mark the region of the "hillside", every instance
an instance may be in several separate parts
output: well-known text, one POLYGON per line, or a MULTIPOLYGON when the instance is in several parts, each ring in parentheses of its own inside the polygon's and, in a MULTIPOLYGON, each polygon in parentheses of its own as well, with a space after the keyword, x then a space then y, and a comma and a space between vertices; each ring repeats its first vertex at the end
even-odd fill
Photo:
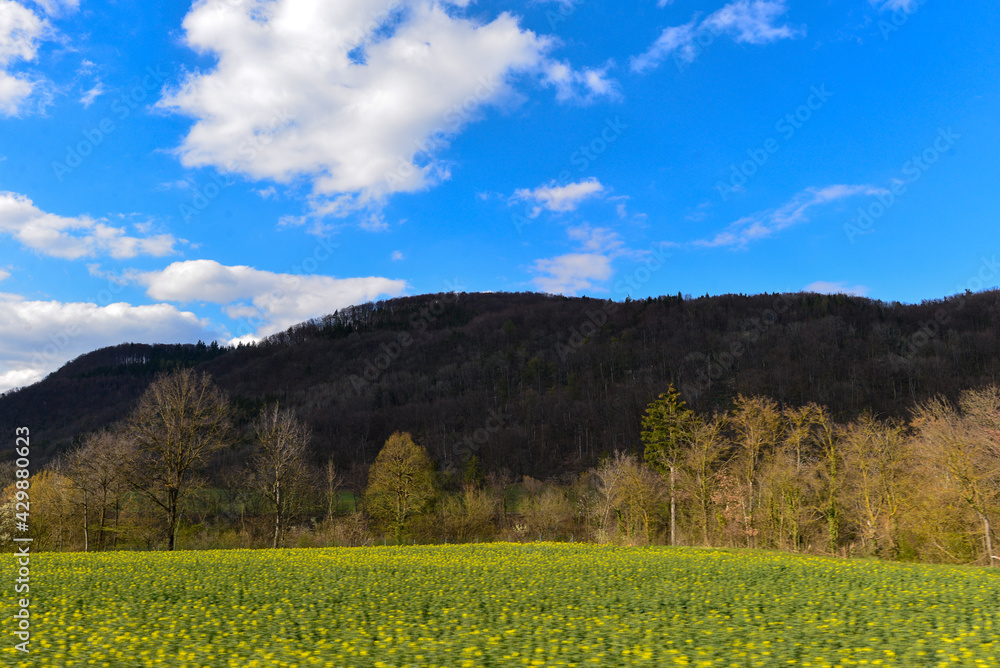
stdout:
POLYGON ((410 431, 442 466, 455 465, 475 451, 488 469, 502 467, 538 477, 590 466, 603 451, 638 447, 640 416, 645 405, 672 382, 700 412, 726 405, 737 393, 767 395, 784 404, 822 403, 841 419, 869 408, 886 416, 904 416, 913 402, 940 392, 947 395, 1000 378, 1000 291, 990 291, 912 305, 890 304, 857 297, 802 294, 684 298, 676 296, 620 303, 526 293, 424 295, 352 307, 298 326, 255 345, 236 347, 125 344, 83 355, 35 385, 0 396, 0 428, 5 434, 24 424, 32 429, 36 467, 67 446, 79 435, 124 417, 156 372, 187 364, 208 372, 235 401, 241 420, 250 419, 263 402, 276 400, 296 409, 312 428, 317 457, 333 452, 342 466, 371 462, 386 437, 395 430, 410 431))

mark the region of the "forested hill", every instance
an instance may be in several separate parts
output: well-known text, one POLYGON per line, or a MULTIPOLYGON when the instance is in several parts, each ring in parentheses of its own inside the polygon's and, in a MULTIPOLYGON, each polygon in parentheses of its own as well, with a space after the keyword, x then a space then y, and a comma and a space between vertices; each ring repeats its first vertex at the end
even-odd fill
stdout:
POLYGON ((37 384, 0 396, 0 429, 11 435, 15 426, 30 426, 37 466, 83 433, 124 417, 157 372, 189 364, 209 373, 234 401, 240 420, 252 419, 263 403, 276 400, 294 409, 312 427, 317 457, 333 452, 342 467, 371 461, 391 431, 409 431, 443 465, 455 465, 475 451, 487 469, 502 467, 538 477, 591 465, 603 451, 639 447, 640 416, 646 404, 673 382, 700 412, 725 405, 738 394, 767 395, 784 404, 821 403, 842 419, 869 408, 883 415, 903 417, 915 402, 939 392, 954 397, 960 389, 997 382, 1000 370, 1000 291, 990 291, 912 305, 889 304, 856 297, 807 294, 682 298, 678 296, 621 302, 520 293, 445 294, 409 297, 351 307, 295 327, 257 345, 234 348, 127 344, 84 355, 37 384))

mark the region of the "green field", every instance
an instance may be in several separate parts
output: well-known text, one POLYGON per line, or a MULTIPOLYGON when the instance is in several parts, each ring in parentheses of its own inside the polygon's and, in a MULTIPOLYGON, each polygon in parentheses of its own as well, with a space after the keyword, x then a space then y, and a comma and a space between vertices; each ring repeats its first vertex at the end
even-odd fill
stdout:
POLYGON ((525 665, 854 666, 1000 666, 1000 575, 986 570, 825 559, 762 552, 656 548, 623 548, 576 544, 476 545, 157 553, 41 554, 32 556, 32 652, 27 659, 13 649, 14 558, 4 556, 4 640, 0 664, 8 666, 233 666, 490 666, 525 665))

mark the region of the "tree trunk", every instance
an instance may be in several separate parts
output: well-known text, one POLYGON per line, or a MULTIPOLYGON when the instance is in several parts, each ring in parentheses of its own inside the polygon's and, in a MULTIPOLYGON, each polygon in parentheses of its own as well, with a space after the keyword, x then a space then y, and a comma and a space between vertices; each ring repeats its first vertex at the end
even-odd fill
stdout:
POLYGON ((275 484, 275 506, 276 510, 275 519, 275 525, 272 548, 276 549, 278 548, 280 538, 281 516, 281 501, 282 503, 280 484, 275 484))
POLYGON ((167 489, 167 509, 168 531, 168 551, 172 551, 175 549, 178 520, 178 492, 174 489, 167 489))
POLYGON ((114 533, 112 544, 112 548, 114 551, 117 547, 117 543, 119 535, 120 504, 120 499, 116 495, 115 504, 115 510, 114 533))
POLYGON ((105 491, 103 495, 100 514, 98 538, 97 551, 103 551, 103 536, 106 522, 107 506, 107 492, 105 491))
POLYGON ((88 497, 86 491, 84 491, 84 501, 83 505, 84 513, 84 536, 85 542, 84 551, 89 552, 89 516, 88 497))
POLYGON ((675 467, 671 462, 670 469, 670 540, 671 546, 676 546, 676 515, 675 482, 675 467))
POLYGON ((991 523, 988 517, 984 513, 977 511, 983 523, 984 529, 985 546, 987 559, 987 566, 992 567, 996 566, 995 561, 997 561, 994 556, 991 532, 991 523))

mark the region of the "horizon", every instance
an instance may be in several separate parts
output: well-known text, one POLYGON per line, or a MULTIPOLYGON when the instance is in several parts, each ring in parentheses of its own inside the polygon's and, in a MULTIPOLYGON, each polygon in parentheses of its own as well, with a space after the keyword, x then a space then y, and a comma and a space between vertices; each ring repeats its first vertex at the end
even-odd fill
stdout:
POLYGON ((247 343, 348 306, 386 299, 454 292, 529 292, 620 300, 673 295, 847 294, 909 306, 1000 286, 996 199, 988 186, 999 178, 1000 9, 982 0, 953 7, 919 0, 837 0, 822 6, 784 0, 740 0, 694 3, 646 0, 629 9, 606 1, 536 0, 527 3, 414 0, 347 1, 321 6, 302 0, 209 0, 163 7, 81 0, 0 0, 0 178, 0 315, 0 393, 30 385, 83 354, 126 341, 247 343))

